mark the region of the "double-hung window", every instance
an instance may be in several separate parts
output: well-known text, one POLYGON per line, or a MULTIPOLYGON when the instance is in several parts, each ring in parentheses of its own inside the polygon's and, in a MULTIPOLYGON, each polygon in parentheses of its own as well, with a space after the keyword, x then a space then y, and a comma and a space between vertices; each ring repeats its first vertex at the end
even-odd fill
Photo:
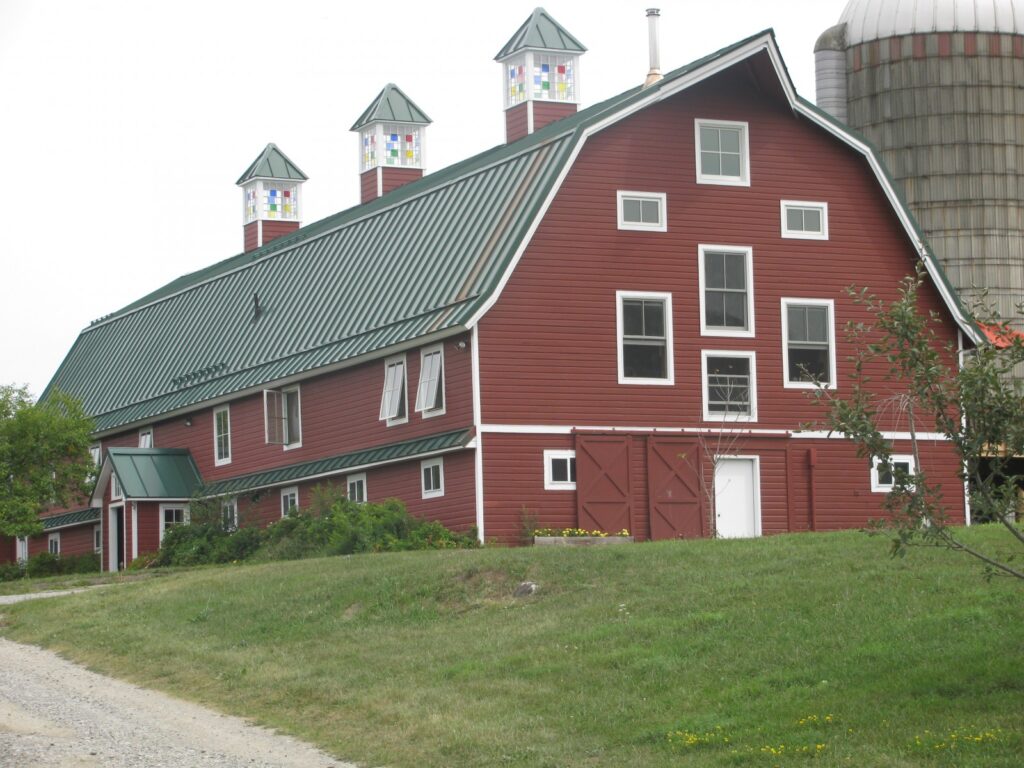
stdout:
POLYGON ((648 293, 617 291, 618 376, 619 384, 644 384, 671 385, 674 381, 672 346, 672 313, 670 293, 648 293))
POLYGON ((783 238, 828 240, 828 204, 823 202, 810 202, 781 200, 781 233, 783 238))
POLYGON ((233 531, 238 529, 238 518, 237 497, 230 497, 222 500, 221 504, 222 520, 222 526, 225 531, 233 531))
POLYGON ((165 533, 169 528, 180 525, 184 525, 189 523, 189 510, 187 506, 165 504, 161 504, 159 509, 160 511, 160 529, 159 534, 161 543, 165 533))
POLYGON ((818 385, 836 386, 836 353, 834 339, 834 304, 831 300, 782 298, 782 321, 784 368, 784 385, 789 388, 814 388, 818 385))
POLYGON ((379 419, 386 421, 388 426, 404 423, 408 420, 407 399, 407 380, 405 364, 405 354, 385 360, 385 378, 379 414, 379 419))
POLYGON ((443 353, 443 345, 437 345, 422 349, 420 357, 420 371, 415 410, 421 413, 425 419, 445 413, 445 403, 443 353))
POLYGON ((282 445, 286 450, 302 446, 300 392, 298 385, 280 389, 264 390, 265 430, 267 444, 282 445))
POLYGON ((230 407, 226 405, 213 409, 214 433, 215 466, 219 466, 231 463, 230 407))
POLYGON ((708 421, 755 421, 757 417, 756 376, 755 356, 753 352, 712 351, 703 350, 702 357, 704 419, 708 421))
POLYGON ((544 450, 544 486, 546 490, 572 490, 576 488, 576 455, 574 450, 544 450))
POLYGON ((667 231, 666 212, 666 197, 665 193, 617 191, 618 219, 618 230, 643 230, 663 232, 667 231))
POLYGON ((48 534, 48 551, 51 555, 58 556, 60 555, 60 532, 56 532, 48 534))
POLYGON ((877 456, 872 459, 871 476, 871 488, 873 492, 880 492, 887 493, 895 487, 897 477, 910 478, 915 472, 915 461, 913 455, 891 455, 888 465, 884 464, 877 456))
POLYGON ((358 503, 365 503, 367 500, 367 480, 366 473, 355 473, 357 474, 348 475, 346 479, 347 489, 347 496, 350 501, 358 503))
POLYGON ((422 497, 423 499, 440 497, 444 495, 444 474, 443 457, 424 460, 421 463, 421 483, 422 497))
POLYGON ((754 337, 754 318, 752 249, 748 247, 708 245, 700 245, 698 249, 699 291, 701 326, 702 335, 717 336, 754 337))
POLYGON ((293 486, 282 489, 280 494, 281 512, 281 516, 284 517, 299 509, 299 496, 297 486, 293 486))
POLYGON ((742 186, 750 186, 748 124, 739 122, 696 119, 695 124, 697 183, 742 186))

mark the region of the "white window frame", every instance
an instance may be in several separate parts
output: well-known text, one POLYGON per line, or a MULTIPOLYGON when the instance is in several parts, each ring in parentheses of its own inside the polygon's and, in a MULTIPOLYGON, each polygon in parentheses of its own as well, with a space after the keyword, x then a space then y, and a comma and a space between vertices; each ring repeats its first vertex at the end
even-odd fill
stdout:
POLYGON ((698 275, 700 332, 702 336, 718 337, 755 338, 755 314, 753 260, 753 248, 748 246, 705 244, 698 244, 698 275), (709 327, 706 322, 706 275, 705 270, 706 256, 708 252, 742 253, 745 257, 747 328, 741 329, 722 327, 709 327))
POLYGON ((22 563, 26 562, 28 559, 28 537, 23 536, 16 538, 16 558, 17 562, 22 563))
POLYGON ((302 446, 301 392, 299 383, 289 386, 273 389, 263 390, 264 404, 265 442, 271 445, 282 445, 283 450, 293 450, 302 446), (270 410, 269 401, 273 396, 278 398, 281 415, 282 442, 271 440, 270 410), (288 416, 287 400, 294 394, 297 404, 297 423, 296 427, 297 439, 291 442, 287 442, 290 422, 288 416))
POLYGON ((425 499, 443 497, 445 492, 444 479, 444 467, 443 456, 430 459, 425 459, 420 462, 420 473, 422 498, 425 499), (426 470, 434 468, 439 467, 439 487, 434 489, 428 489, 427 487, 425 474, 426 470))
POLYGON ((780 200, 781 220, 781 234, 783 238, 795 239, 828 240, 828 204, 824 202, 796 201, 791 200, 780 200), (790 208, 817 210, 821 215, 821 231, 793 230, 789 229, 787 213, 790 208))
POLYGON ((97 524, 93 526, 93 551, 96 553, 101 553, 102 549, 102 524, 97 524))
POLYGON ((213 439, 215 466, 223 466, 232 463, 231 437, 230 408, 229 404, 213 408, 213 439), (220 446, 218 428, 218 417, 221 413, 225 414, 226 424, 226 432, 225 430, 227 454, 226 457, 220 457, 219 452, 220 446))
POLYGON ((543 451, 544 471, 544 486, 545 490, 559 491, 568 490, 575 490, 577 486, 576 481, 557 481, 553 479, 552 464, 552 460, 568 460, 574 462, 576 458, 576 451, 569 449, 548 449, 543 451))
POLYGON ((698 118, 694 120, 696 168, 696 180, 698 184, 706 184, 736 186, 750 186, 750 176, 749 124, 745 122, 698 118), (740 129, 740 176, 727 176, 702 173, 701 164, 701 145, 700 132, 702 127, 740 129))
POLYGON ((90 445, 89 452, 95 468, 99 468, 102 456, 102 448, 100 443, 90 445))
POLYGON ((665 292, 626 291, 619 289, 616 293, 616 334, 618 377, 618 384, 669 386, 674 386, 674 359, 672 293, 665 292), (624 337, 623 303, 627 300, 640 300, 663 301, 665 308, 664 316, 667 378, 625 377, 624 372, 624 337))
POLYGON ((752 351, 708 350, 701 350, 701 364, 703 415, 704 421, 727 422, 754 422, 758 421, 757 410, 757 386, 756 353, 752 351), (729 413, 714 413, 709 410, 709 396, 708 361, 709 357, 745 359, 749 360, 749 414, 729 413))
POLYGON ((233 531, 238 529, 238 510, 237 497, 234 496, 222 499, 221 506, 221 515, 222 523, 226 531, 233 531), (230 521, 227 514, 230 510, 230 521))
POLYGON ((384 386, 382 392, 379 420, 385 421, 388 427, 407 423, 409 421, 408 374, 406 355, 405 353, 387 358, 384 362, 385 368, 384 386), (401 362, 401 386, 404 393, 405 411, 404 416, 391 417, 388 397, 389 393, 395 391, 393 387, 389 388, 390 380, 390 368, 401 362))
POLYGON ((116 470, 112 469, 110 475, 110 498, 112 502, 122 500, 124 499, 124 494, 116 470))
MULTIPOLYGON (((871 480, 871 488, 872 492, 881 493, 889 493, 895 487, 895 482, 891 484, 881 484, 879 477, 879 465, 882 460, 878 457, 872 457, 870 476, 871 480)), ((905 463, 908 465, 908 475, 913 475, 916 470, 916 463, 913 454, 892 454, 890 457, 890 464, 905 463)))
POLYGON ((836 358, 837 353, 836 346, 834 300, 790 297, 781 297, 781 336, 783 360, 783 383, 785 389, 816 389, 818 385, 812 382, 789 381, 788 321, 788 306, 793 305, 824 306, 828 309, 829 361, 830 381, 827 386, 832 391, 838 389, 836 358))
POLYGON ((155 447, 154 438, 154 431, 152 426, 148 426, 138 430, 138 448, 151 448, 155 447))
POLYGON ((287 517, 293 505, 296 511, 300 511, 299 500, 299 493, 298 486, 290 486, 281 489, 280 494, 280 509, 282 518, 287 517), (293 504, 285 505, 285 500, 294 496, 294 500, 293 504))
POLYGON ((618 190, 616 194, 617 202, 617 220, 618 230, 667 232, 667 193, 628 191, 618 190), (638 200, 642 203, 646 201, 654 201, 658 203, 659 221, 653 224, 638 222, 626 221, 624 213, 624 202, 628 200, 638 200))
POLYGON ((422 418, 431 418, 445 414, 446 410, 446 398, 444 354, 444 344, 438 344, 422 348, 420 352, 420 375, 418 384, 415 411, 421 413, 422 418), (424 377, 426 372, 425 359, 434 354, 439 354, 439 366, 437 380, 440 397, 440 406, 431 409, 426 407, 426 389, 429 383, 424 377))
POLYGON ((49 554, 59 557, 61 548, 61 539, 60 532, 58 531, 48 534, 47 545, 49 554))
POLYGON ((159 505, 159 538, 160 546, 162 546, 162 541, 164 537, 166 528, 165 512, 169 510, 175 510, 179 509, 183 510, 183 516, 182 525, 186 525, 190 524, 190 510, 188 504, 174 503, 163 503, 159 505))
POLYGON ((368 500, 368 491, 367 476, 365 472, 349 474, 346 478, 346 497, 355 503, 366 503, 368 500), (362 499, 352 499, 352 486, 358 483, 362 483, 362 499))

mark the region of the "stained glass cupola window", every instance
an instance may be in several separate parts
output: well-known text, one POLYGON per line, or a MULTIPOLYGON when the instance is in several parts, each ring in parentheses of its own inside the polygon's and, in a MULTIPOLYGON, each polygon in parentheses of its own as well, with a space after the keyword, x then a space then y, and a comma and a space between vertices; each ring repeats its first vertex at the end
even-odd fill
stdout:
POLYGON ((531 133, 554 121, 575 113, 580 99, 579 84, 579 57, 586 51, 585 47, 542 8, 537 8, 499 52, 495 58, 501 65, 506 117, 506 141, 511 142, 531 133))
POLYGON ((243 211, 244 247, 246 252, 253 250, 276 238, 298 229, 301 224, 301 184, 309 178, 272 142, 263 151, 235 183, 243 189, 243 211))
POLYGON ((393 83, 388 83, 350 129, 359 134, 359 159, 361 202, 366 203, 404 184, 422 177, 425 164, 425 129, 432 121, 414 102, 393 83))

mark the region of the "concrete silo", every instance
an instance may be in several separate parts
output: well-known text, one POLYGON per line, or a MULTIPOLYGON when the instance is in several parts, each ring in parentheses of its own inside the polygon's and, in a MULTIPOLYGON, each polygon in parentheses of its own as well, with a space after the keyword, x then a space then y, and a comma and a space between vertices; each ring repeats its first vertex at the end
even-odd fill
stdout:
POLYGON ((818 105, 865 135, 880 150, 889 169, 898 182, 938 258, 967 305, 977 299, 982 288, 988 288, 988 300, 1004 318, 1015 317, 1015 307, 1024 297, 1024 0, 850 0, 836 25, 823 33, 815 46, 818 105))

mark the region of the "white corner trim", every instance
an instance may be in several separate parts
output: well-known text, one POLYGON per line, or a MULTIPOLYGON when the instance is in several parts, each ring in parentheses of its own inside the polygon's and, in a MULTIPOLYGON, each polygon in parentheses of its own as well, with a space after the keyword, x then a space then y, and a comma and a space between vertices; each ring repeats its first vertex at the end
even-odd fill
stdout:
POLYGON ((473 440, 475 444, 474 457, 474 467, 476 522, 479 543, 483 544, 485 527, 484 508, 483 438, 481 383, 479 350, 480 338, 479 325, 472 326, 471 346, 472 394, 473 418, 475 433, 473 440))

